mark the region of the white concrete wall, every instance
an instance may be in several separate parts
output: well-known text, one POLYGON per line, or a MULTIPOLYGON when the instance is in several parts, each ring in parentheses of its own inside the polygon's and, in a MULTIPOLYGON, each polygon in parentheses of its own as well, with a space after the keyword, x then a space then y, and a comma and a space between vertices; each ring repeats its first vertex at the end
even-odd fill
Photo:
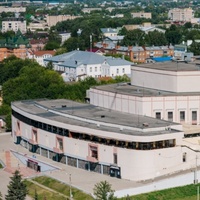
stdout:
MULTIPOLYGON (((152 69, 142 68, 134 66, 131 70, 131 84, 134 85, 142 87, 148 88, 173 92, 196 92, 200 91, 200 86, 199 82, 200 78, 200 71, 194 71, 176 72, 152 69)), ((177 67, 178 69, 178 64, 177 67)))
POLYGON ((110 92, 102 91, 91 88, 90 91, 90 103, 94 105, 122 112, 126 112, 131 114, 135 114, 144 115, 155 118, 155 112, 161 112, 161 119, 168 120, 168 112, 171 111, 173 112, 173 121, 179 123, 180 123, 180 111, 185 111, 185 123, 192 124, 192 111, 197 111, 197 124, 200 124, 200 96, 167 96, 145 97, 139 97, 127 95, 123 95, 110 92))
MULTIPOLYGON (((163 175, 167 173, 172 173, 174 169, 179 170, 184 166, 182 162, 182 152, 181 147, 153 150, 146 151, 136 150, 132 150, 124 148, 120 148, 114 147, 117 149, 118 161, 118 166, 121 167, 121 174, 124 179, 134 180, 153 179, 154 177, 163 175)), ((87 159, 88 153, 88 147, 91 142, 65 137, 63 141, 64 153, 65 155, 69 155, 76 158, 87 159)), ((43 148, 45 147, 50 150, 53 150, 53 147, 56 147, 56 134, 47 132, 43 130, 37 129, 38 137, 38 141, 39 147, 41 144, 43 148)), ((99 162, 102 163, 113 164, 113 155, 114 151, 113 146, 109 146, 96 143, 93 143, 98 145, 99 162)), ((21 136, 28 140, 32 138, 32 127, 21 122, 20 123, 21 136)), ((177 138, 177 142, 179 143, 181 139, 179 134, 174 133, 174 138, 178 137, 177 138)), ((16 128, 15 124, 17 121, 13 116, 13 132, 16 128)), ((171 134, 169 135, 161 135, 160 139, 169 138, 171 134)), ((157 139, 157 136, 155 136, 151 139, 153 140, 157 139)), ((149 140, 149 137, 144 137, 145 140, 149 140)), ((142 138, 137 136, 137 139, 142 138)))

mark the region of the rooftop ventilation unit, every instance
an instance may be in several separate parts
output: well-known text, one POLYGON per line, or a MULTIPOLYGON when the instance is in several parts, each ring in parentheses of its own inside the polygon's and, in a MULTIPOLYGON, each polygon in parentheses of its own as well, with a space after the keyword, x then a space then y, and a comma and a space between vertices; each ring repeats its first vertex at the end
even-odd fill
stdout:
POLYGON ((60 106, 63 108, 68 107, 65 105, 60 106))
POLYGON ((148 127, 150 125, 147 123, 143 123, 143 127, 148 127))

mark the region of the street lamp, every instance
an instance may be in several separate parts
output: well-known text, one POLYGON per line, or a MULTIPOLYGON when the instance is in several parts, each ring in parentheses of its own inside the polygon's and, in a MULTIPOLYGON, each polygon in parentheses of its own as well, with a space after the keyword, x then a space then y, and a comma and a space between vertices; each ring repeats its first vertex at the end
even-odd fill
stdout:
MULTIPOLYGON (((72 190, 71 185, 71 174, 69 174, 69 186, 70 192, 69 190, 70 194, 70 200, 73 200, 72 190)), ((68 174, 67 172, 66 174, 68 174)))

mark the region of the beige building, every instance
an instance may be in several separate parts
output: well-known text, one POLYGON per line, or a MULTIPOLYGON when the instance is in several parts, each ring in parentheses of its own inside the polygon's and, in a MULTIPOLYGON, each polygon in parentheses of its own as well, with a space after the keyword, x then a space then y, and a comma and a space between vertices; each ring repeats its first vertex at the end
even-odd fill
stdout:
POLYGON ((147 18, 151 19, 152 17, 151 13, 147 12, 137 12, 135 13, 131 13, 132 18, 137 18, 135 17, 142 18, 146 18, 149 19, 147 18))
POLYGON ((80 16, 65 15, 59 15, 55 16, 47 16, 46 19, 47 23, 49 27, 54 26, 59 22, 69 20, 73 20, 80 17, 80 16))
POLYGON ((9 12, 15 13, 26 12, 26 7, 14 7, 0 6, 0 13, 4 12, 8 13, 9 12))
POLYGON ((173 21, 182 21, 191 22, 192 18, 194 18, 194 13, 192 9, 193 8, 178 9, 180 8, 175 8, 170 10, 169 10, 168 14, 168 18, 172 20, 173 21))
POLYGON ((2 32, 12 31, 17 32, 19 29, 23 34, 26 33, 26 19, 25 21, 23 17, 14 18, 16 17, 11 17, 9 18, 8 18, 2 21, 2 32))
POLYGON ((84 14, 87 13, 91 13, 93 11, 101 11, 103 9, 99 8, 83 8, 82 11, 84 14))
POLYGON ((28 29, 32 32, 34 32, 38 30, 45 30, 49 29, 49 28, 48 24, 44 21, 35 21, 37 22, 32 22, 28 24, 30 25, 26 28, 28 29))

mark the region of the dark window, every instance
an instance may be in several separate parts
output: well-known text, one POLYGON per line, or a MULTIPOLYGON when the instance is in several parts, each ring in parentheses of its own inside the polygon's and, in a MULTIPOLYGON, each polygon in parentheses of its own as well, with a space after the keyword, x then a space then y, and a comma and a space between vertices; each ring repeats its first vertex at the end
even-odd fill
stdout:
POLYGON ((196 121, 197 119, 197 111, 192 111, 192 121, 196 121))
POLYGON ((169 111, 171 112, 168 112, 168 121, 173 121, 173 112, 169 111))
POLYGON ((180 121, 185 121, 185 111, 180 111, 180 121))
POLYGON ((156 119, 161 119, 161 112, 156 112, 156 119))
POLYGON ((113 155, 113 160, 114 164, 117 164, 117 154, 115 152, 113 155))
POLYGON ((90 156, 97 159, 98 161, 98 152, 97 147, 93 146, 90 146, 90 156))
POLYGON ((183 162, 186 162, 186 152, 184 152, 183 155, 183 162))

